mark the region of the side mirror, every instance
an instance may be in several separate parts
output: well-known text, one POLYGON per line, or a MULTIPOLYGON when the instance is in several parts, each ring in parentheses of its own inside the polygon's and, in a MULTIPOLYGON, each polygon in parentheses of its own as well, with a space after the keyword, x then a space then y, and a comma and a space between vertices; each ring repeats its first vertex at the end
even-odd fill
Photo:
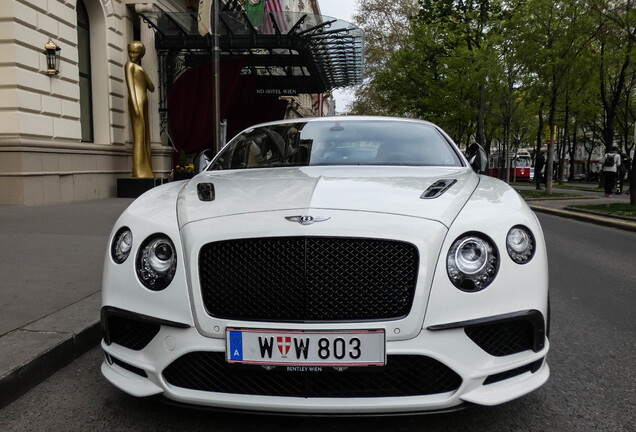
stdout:
POLYGON ((486 172, 488 163, 487 155, 485 151, 482 146, 476 143, 474 143, 469 146, 467 153, 467 157, 470 165, 476 173, 481 174, 486 172))
POLYGON ((215 156, 215 152, 210 149, 206 149, 201 152, 195 157, 194 164, 194 170, 197 174, 203 171, 209 164, 215 156))

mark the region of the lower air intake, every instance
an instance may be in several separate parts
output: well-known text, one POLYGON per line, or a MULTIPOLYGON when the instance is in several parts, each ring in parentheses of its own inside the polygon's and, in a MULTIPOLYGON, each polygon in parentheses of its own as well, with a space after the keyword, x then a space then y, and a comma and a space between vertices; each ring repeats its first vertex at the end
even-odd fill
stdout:
POLYGON ((102 314, 102 328, 106 344, 114 343, 130 349, 138 351, 146 347, 150 342, 158 333, 160 329, 160 325, 140 321, 122 316, 102 314))
POLYGON ((388 356, 386 367, 376 367, 350 368, 339 372, 330 367, 323 367, 321 372, 288 372, 286 367, 279 367, 269 370, 256 366, 230 365, 225 362, 224 353, 214 352, 194 352, 185 355, 176 360, 163 371, 163 378, 173 386, 195 390, 224 393, 295 397, 391 397, 438 394, 456 390, 460 386, 462 381, 459 375, 441 363, 428 357, 412 355, 398 355, 388 356))
POLYGON ((523 319, 513 321, 503 322, 474 326, 465 328, 466 335, 481 348, 492 356, 505 356, 533 349, 535 348, 537 335, 531 321, 523 319))

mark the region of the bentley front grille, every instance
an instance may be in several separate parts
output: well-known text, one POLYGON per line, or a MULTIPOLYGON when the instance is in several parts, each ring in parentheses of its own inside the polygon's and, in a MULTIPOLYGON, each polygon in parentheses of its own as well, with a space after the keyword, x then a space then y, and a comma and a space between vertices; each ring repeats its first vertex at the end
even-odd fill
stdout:
POLYGON ((163 371, 163 376, 168 383, 174 386, 194 390, 238 394, 296 397, 389 397, 437 394, 456 390, 462 383, 461 377, 449 368, 436 360, 428 357, 413 355, 389 355, 385 367, 373 367, 351 368, 341 371, 325 367, 319 372, 314 371, 288 372, 286 367, 278 367, 268 371, 262 367, 229 365, 221 352, 192 352, 177 359, 163 371))
POLYGON ((280 237, 269 238, 240 239, 208 243, 201 248, 199 256, 199 271, 203 302, 208 313, 214 317, 237 320, 302 322, 384 320, 405 317, 410 311, 416 286, 419 263, 419 255, 416 246, 406 242, 376 239, 329 237, 280 237))

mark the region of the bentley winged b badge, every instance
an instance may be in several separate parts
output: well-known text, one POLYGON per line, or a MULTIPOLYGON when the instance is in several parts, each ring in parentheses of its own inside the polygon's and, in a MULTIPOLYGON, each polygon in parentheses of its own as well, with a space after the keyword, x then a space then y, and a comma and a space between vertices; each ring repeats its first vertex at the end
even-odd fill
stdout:
POLYGON ((330 219, 330 217, 320 216, 299 215, 297 216, 288 216, 284 218, 292 222, 297 222, 301 224, 302 225, 310 225, 316 222, 321 222, 330 219))

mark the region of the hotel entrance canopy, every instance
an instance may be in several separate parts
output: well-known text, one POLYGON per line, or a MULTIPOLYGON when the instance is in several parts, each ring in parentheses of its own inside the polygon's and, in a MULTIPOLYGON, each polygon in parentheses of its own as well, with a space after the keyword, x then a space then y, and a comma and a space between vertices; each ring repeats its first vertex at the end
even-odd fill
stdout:
MULTIPOLYGON (((241 75, 256 75, 262 78, 259 90, 272 94, 323 93, 333 89, 362 83, 363 69, 363 31, 344 21, 323 16, 297 12, 264 13, 259 27, 254 27, 244 10, 224 10, 219 13, 220 35, 219 42, 221 59, 239 59, 242 65, 241 75)), ((176 70, 166 70, 168 81, 174 81, 182 70, 212 59, 212 39, 209 35, 201 36, 198 32, 197 13, 143 12, 142 16, 145 22, 155 30, 155 46, 161 61, 168 61, 168 57, 178 57, 177 64, 163 65, 176 70)))
POLYGON ((199 35, 197 13, 142 12, 142 19, 155 31, 155 44, 159 65, 159 108, 161 132, 166 134, 177 151, 195 152, 203 148, 214 147, 210 134, 218 129, 210 126, 210 120, 215 115, 211 100, 219 98, 219 121, 226 118, 225 133, 230 137, 254 123, 284 118, 287 102, 280 100, 279 96, 294 96, 300 94, 321 94, 336 88, 360 84, 363 77, 363 31, 341 20, 318 15, 296 12, 266 12, 251 21, 241 7, 228 8, 227 3, 219 13, 219 28, 220 88, 217 96, 208 84, 214 80, 212 70, 214 48, 212 35, 199 35))

